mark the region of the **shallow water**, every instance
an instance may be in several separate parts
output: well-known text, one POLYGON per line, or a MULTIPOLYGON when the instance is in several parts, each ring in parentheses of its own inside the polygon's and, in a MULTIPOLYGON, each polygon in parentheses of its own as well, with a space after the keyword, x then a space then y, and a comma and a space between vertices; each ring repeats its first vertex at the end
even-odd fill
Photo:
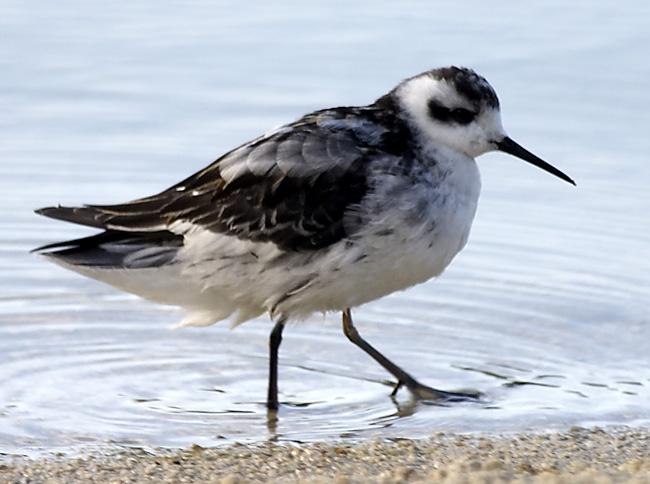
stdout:
POLYGON ((628 1, 625 11, 606 2, 503 6, 464 1, 434 8, 417 3, 286 2, 273 8, 240 1, 235 8, 213 3, 134 2, 101 10, 85 2, 8 1, 0 4, 0 105, 0 178, 3 192, 0 219, 0 453, 29 455, 113 443, 130 446, 216 445, 222 442, 299 441, 427 436, 437 431, 484 432, 560 429, 573 425, 650 425, 650 191, 646 188, 650 175, 650 96, 647 91, 650 4, 628 1), (424 382, 446 389, 471 388, 485 392, 485 403, 447 406, 415 405, 404 391, 391 401, 388 375, 340 333, 340 315, 313 316, 309 323, 287 329, 281 350, 280 386, 282 409, 270 422, 264 409, 269 321, 262 317, 230 332, 227 324, 174 331, 169 328, 182 317, 181 311, 151 304, 65 271, 28 253, 35 246, 90 233, 82 228, 38 218, 31 210, 52 204, 115 203, 157 192, 199 169, 230 148, 310 110, 335 105, 370 103, 404 77, 450 62, 471 66, 491 80, 502 100, 504 124, 513 138, 574 177, 577 189, 506 155, 490 154, 480 160, 485 188, 469 244, 441 278, 357 309, 353 314, 361 334, 424 382))

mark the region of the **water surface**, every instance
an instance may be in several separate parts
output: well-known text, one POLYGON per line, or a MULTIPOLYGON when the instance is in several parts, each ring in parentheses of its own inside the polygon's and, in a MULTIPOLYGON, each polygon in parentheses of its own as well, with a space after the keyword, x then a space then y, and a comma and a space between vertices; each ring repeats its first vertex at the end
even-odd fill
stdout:
POLYGON ((222 442, 299 441, 427 436, 437 431, 490 432, 562 429, 572 425, 650 425, 650 222, 650 163, 649 27, 650 9, 646 2, 627 2, 625 11, 606 2, 573 3, 547 2, 542 6, 456 2, 436 6, 415 2, 284 2, 280 4, 136 2, 101 9, 88 2, 55 3, 32 0, 3 2, 0 8, 0 105, 0 177, 2 189, 0 259, 0 452, 10 455, 69 450, 102 445, 155 446, 217 445, 222 442), (391 401, 388 374, 342 336, 339 314, 315 315, 307 324, 287 329, 281 351, 280 386, 282 409, 270 422, 264 409, 269 321, 263 317, 229 332, 228 324, 174 331, 169 328, 183 316, 180 310, 154 305, 63 270, 28 253, 35 246, 91 233, 84 229, 36 217, 31 210, 53 204, 114 203, 155 193, 198 170, 230 148, 311 110, 334 105, 368 104, 409 75, 450 63, 472 66, 491 81, 501 97, 505 127, 514 139, 570 174, 579 183, 576 188, 500 153, 480 159, 485 188, 469 244, 441 278, 357 309, 353 314, 359 330, 371 343, 426 383, 447 389, 478 389, 485 393, 486 403, 448 406, 414 405, 404 391, 391 401))

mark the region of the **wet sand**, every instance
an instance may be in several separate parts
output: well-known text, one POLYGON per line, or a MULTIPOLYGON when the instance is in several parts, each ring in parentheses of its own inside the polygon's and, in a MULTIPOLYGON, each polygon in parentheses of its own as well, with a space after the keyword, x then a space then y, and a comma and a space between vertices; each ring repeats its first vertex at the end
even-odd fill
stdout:
POLYGON ((438 434, 426 440, 397 439, 354 444, 344 443, 234 445, 208 449, 196 446, 178 451, 122 450, 82 457, 57 457, 35 460, 17 458, 0 460, 0 483, 54 484, 59 483, 213 483, 233 484, 279 482, 356 484, 361 483, 442 483, 446 484, 499 483, 522 484, 549 483, 609 483, 650 484, 650 429, 590 429, 574 428, 564 433, 506 435, 497 436, 438 434))

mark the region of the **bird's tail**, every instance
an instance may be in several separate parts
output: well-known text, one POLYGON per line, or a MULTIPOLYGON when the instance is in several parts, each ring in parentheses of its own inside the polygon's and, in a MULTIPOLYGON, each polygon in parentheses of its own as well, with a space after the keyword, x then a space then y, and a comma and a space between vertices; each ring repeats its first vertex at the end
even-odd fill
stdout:
POLYGON ((56 262, 68 266, 83 266, 108 269, 139 269, 159 267, 173 263, 179 249, 183 244, 183 237, 167 231, 147 232, 125 232, 113 230, 108 230, 96 235, 47 245, 38 248, 33 251, 50 258, 56 262))

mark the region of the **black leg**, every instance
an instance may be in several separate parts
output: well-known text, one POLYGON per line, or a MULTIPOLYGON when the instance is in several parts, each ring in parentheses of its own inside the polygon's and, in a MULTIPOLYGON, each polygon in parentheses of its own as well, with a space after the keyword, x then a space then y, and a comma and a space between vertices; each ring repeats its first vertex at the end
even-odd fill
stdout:
POLYGON ((267 408, 270 410, 278 410, 278 392, 277 388, 278 366, 278 350, 282 340, 282 334, 286 321, 286 317, 282 316, 276 323, 270 335, 269 342, 270 357, 269 360, 270 364, 269 369, 269 379, 267 399, 267 408))
POLYGON ((427 400, 462 401, 474 401, 478 399, 479 394, 470 394, 450 392, 435 389, 421 384, 410 375, 402 369, 389 360, 361 337, 353 324, 350 309, 343 310, 343 331, 350 341, 359 347, 368 354, 390 373, 397 378, 398 382, 396 387, 392 395, 394 395, 401 386, 406 386, 417 399, 427 400))

